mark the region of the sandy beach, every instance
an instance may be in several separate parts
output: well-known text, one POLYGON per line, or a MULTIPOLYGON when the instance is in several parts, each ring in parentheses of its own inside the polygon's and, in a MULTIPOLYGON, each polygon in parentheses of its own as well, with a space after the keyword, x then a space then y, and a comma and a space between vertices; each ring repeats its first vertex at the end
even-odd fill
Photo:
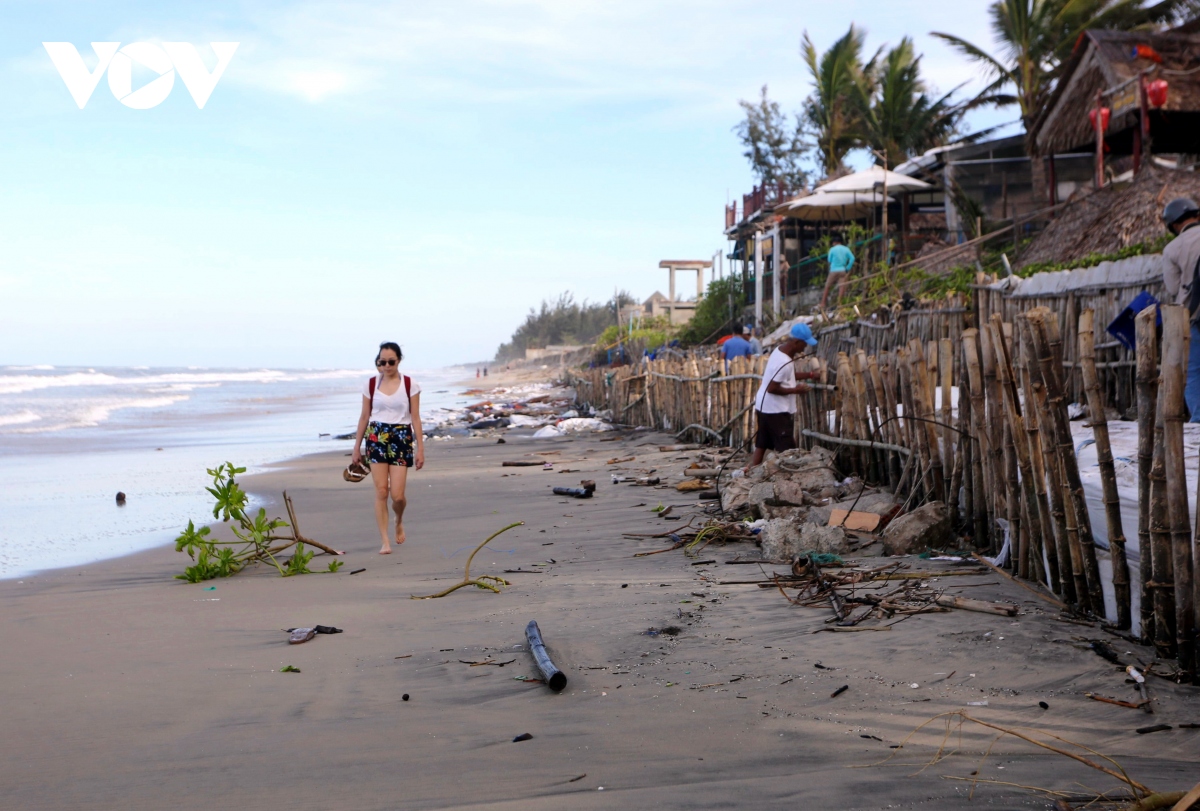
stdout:
MULTIPOLYGON (((1153 653, 1088 625, 1062 623, 1051 605, 994 573, 943 579, 947 593, 1017 603, 1021 613, 1013 618, 958 611, 912 616, 885 633, 820 633, 829 612, 787 604, 777 590, 720 582, 761 578, 760 568, 723 562, 759 555, 749 543, 707 548, 699 561, 676 552, 633 558, 670 544, 662 539, 623 539, 622 533, 660 533, 700 513, 695 494, 609 483, 609 473, 651 468, 673 481, 696 454, 658 452, 667 436, 635 431, 613 442, 605 433, 542 441, 475 439, 430 444, 428 466, 410 477, 409 540, 395 555, 379 556, 369 485, 342 482, 343 450, 309 456, 244 481, 253 493, 276 500, 285 488, 295 501, 304 533, 347 552, 341 572, 283 579, 265 568, 195 585, 173 579, 187 559, 170 548, 0 583, 0 690, 0 807, 28 809, 832 808, 967 807, 970 777, 1082 794, 1117 789, 1117 781, 1063 757, 965 727, 948 745, 959 752, 921 771, 934 756, 947 724, 940 720, 894 751, 916 726, 941 713, 962 709, 993 724, 1041 728, 1115 758, 1138 781, 1165 790, 1191 788, 1200 773, 1200 730, 1177 725, 1200 720, 1200 691, 1151 678, 1155 715, 1089 700, 1085 691, 1127 700, 1134 696, 1121 670, 1087 649, 1087 640, 1103 638, 1128 661, 1153 653), (477 555, 472 573, 502 575, 514 584, 498 595, 467 587, 438 600, 409 600, 454 584, 472 547, 513 521, 525 521, 477 555), (523 635, 533 618, 570 683, 562 694, 517 679, 538 676, 523 635), (345 629, 293 647, 281 629, 320 623, 345 629), (555 498, 549 489, 587 478, 600 484, 592 500, 555 498), (504 460, 546 458, 573 473, 500 467, 504 460), (1176 728, 1141 736, 1134 729, 1159 722, 1176 728), (675 506, 667 520, 651 511, 658 503, 675 506), (675 637, 645 631, 678 626, 675 637), (610 457, 636 457, 612 467, 610 457)), ((980 785, 974 799, 990 808, 1047 808, 1048 799, 1012 785, 980 785)), ((962 567, 907 558, 914 568, 962 567)))

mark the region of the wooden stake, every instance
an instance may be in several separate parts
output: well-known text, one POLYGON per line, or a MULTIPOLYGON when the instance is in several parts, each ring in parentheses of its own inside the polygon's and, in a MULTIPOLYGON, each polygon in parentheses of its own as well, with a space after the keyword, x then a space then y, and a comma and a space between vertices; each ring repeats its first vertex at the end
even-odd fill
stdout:
POLYGON ((1027 336, 1028 327, 1023 316, 1018 316, 1016 325, 1023 357, 1020 365, 1024 373, 1020 375, 1024 400, 1023 418, 1030 455, 1036 497, 1040 519, 1039 525, 1048 568, 1048 585, 1057 594, 1062 594, 1059 560, 1059 541, 1065 546, 1065 538, 1060 539, 1047 498, 1046 469, 1041 440, 1037 406, 1032 384, 1033 375, 1029 370, 1029 353, 1030 341, 1027 336))
POLYGON ((1157 395, 1157 348, 1156 333, 1157 305, 1150 305, 1135 316, 1136 346, 1136 379, 1138 435, 1138 542, 1140 561, 1141 596, 1140 605, 1141 637, 1148 643, 1153 643, 1155 636, 1152 561, 1150 531, 1150 473, 1154 450, 1154 431, 1157 395))
POLYGON ((1161 391, 1162 379, 1160 375, 1154 423, 1152 460, 1149 476, 1149 528, 1152 563, 1152 575, 1148 583, 1153 595, 1154 615, 1154 646, 1159 656, 1165 658, 1175 656, 1175 640, 1174 583, 1166 482, 1164 427, 1164 398, 1161 391))
POLYGON ((930 376, 925 363, 921 341, 915 340, 910 343, 910 359, 914 402, 917 409, 916 417, 925 418, 917 422, 918 431, 924 430, 929 449, 931 468, 933 498, 946 502, 944 470, 942 464, 942 457, 939 447, 937 426, 932 421, 937 419, 932 404, 932 397, 929 385, 930 376))
POLYGON ((1115 468, 1109 436, 1104 399, 1101 392, 1095 364, 1094 333, 1094 311, 1089 308, 1080 312, 1078 321, 1079 361, 1088 404, 1100 471, 1113 574, 1112 579, 1117 611, 1117 628, 1124 629, 1131 628, 1131 604, 1130 581, 1115 468))
POLYGON ((1007 344, 1003 336, 1002 322, 999 314, 993 314, 991 325, 997 372, 1021 479, 1022 491, 1018 494, 1026 515, 1023 524, 1028 545, 1020 559, 1021 576, 1028 579, 1031 575, 1040 582, 1045 582, 1045 569, 1042 556, 1041 517, 1038 511, 1038 501, 1034 483, 1034 477, 1026 432, 1007 344))
POLYGON ((971 403, 972 432, 977 443, 979 452, 974 460, 978 468, 978 494, 975 517, 976 529, 976 546, 982 548, 986 547, 995 552, 996 543, 991 542, 994 531, 994 499, 987 496, 996 492, 988 462, 990 455, 990 438, 985 422, 985 411, 982 375, 978 342, 978 330, 969 328, 961 335, 971 403))
POLYGON ((1050 413, 1065 481, 1069 488, 1070 503, 1074 509, 1077 531, 1088 595, 1089 606, 1094 613, 1102 617, 1105 611, 1099 567, 1091 531, 1090 520, 1069 425, 1061 375, 1062 365, 1061 339, 1059 334, 1057 317, 1047 311, 1042 313, 1031 315, 1031 326, 1050 405, 1050 413))
POLYGON ((1162 390, 1164 424, 1164 446, 1168 519, 1171 539, 1176 622, 1176 653, 1181 670, 1192 675, 1196 673, 1195 652, 1195 625, 1191 539, 1192 529, 1190 520, 1184 456, 1183 427, 1187 412, 1184 396, 1190 329, 1188 308, 1178 305, 1165 305, 1161 307, 1163 322, 1162 390))

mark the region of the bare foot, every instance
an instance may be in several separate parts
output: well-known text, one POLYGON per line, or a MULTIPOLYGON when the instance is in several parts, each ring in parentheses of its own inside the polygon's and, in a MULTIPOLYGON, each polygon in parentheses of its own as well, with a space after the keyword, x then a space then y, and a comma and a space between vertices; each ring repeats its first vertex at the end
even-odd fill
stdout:
POLYGON ((401 545, 405 542, 406 538, 406 533, 402 526, 398 525, 396 530, 395 543, 397 546, 401 545))
POLYGON ((386 540, 384 545, 378 553, 382 555, 390 554, 393 552, 389 544, 388 546, 386 540))

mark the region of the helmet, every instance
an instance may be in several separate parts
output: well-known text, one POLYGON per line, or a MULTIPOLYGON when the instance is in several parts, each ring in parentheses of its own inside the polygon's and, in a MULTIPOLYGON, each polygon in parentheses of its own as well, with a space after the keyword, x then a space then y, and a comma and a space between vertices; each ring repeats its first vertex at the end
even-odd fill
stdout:
POLYGON ((1189 198, 1182 197, 1171 200, 1165 207, 1162 214, 1162 219, 1165 225, 1170 228, 1183 219, 1200 213, 1200 204, 1189 198))

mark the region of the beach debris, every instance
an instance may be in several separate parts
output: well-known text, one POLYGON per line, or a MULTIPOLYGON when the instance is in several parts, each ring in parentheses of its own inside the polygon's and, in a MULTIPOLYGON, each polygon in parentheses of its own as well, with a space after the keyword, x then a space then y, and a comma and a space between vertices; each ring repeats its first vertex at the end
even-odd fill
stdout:
POLYGON ((940 595, 933 600, 939 606, 1012 617, 1017 615, 1018 606, 1014 604, 982 601, 963 597, 948 595, 940 595))
POLYGON ((872 532, 876 530, 883 519, 879 514, 860 511, 849 511, 841 509, 833 509, 831 513, 828 524, 829 527, 841 527, 845 529, 872 532))
POLYGON ((410 697, 408 693, 404 693, 401 698, 401 700, 406 702, 410 700, 410 697))
POLYGON ((569 496, 582 499, 591 498, 595 490, 586 488, 554 487, 552 491, 554 495, 569 496))
POLYGON ((529 733, 523 733, 513 738, 513 742, 521 742, 531 740, 533 739, 533 735, 529 733))
POLYGON ((532 619, 526 626, 525 633, 528 647, 545 682, 550 689, 556 692, 562 691, 567 683, 567 677, 556 667, 546 651, 537 622, 532 619))
POLYGON ((1134 709, 1142 709, 1144 702, 1136 703, 1110 698, 1089 692, 1084 692, 1085 697, 1097 701, 1118 706, 1134 709))
POLYGON ((286 673, 300 673, 301 670, 291 665, 287 665, 281 668, 279 672, 286 673))
POLYGON ((464 576, 462 581, 438 593, 420 596, 412 594, 411 599, 434 599, 442 597, 468 585, 498 593, 501 585, 508 586, 510 582, 497 576, 485 575, 475 578, 470 577, 469 569, 474 556, 495 537, 515 527, 524 525, 523 520, 508 525, 487 538, 472 551, 466 562, 464 569, 464 576))
POLYGON ((116 494, 115 501, 118 506, 124 506, 126 502, 126 493, 119 491, 116 494))
POLYGON ((502 462, 502 467, 525 467, 542 466, 543 462, 540 460, 510 460, 502 462))
MULTIPOLYGON (((176 538, 176 552, 186 552, 195 564, 186 568, 184 573, 174 577, 193 583, 232 575, 253 564, 268 563, 274 566, 281 576, 314 573, 307 567, 316 553, 305 549, 305 543, 335 557, 343 553, 304 536, 301 532, 293 503, 287 492, 283 491, 283 501, 290 521, 268 519, 264 507, 252 518, 247 511, 249 496, 236 481, 236 476, 246 470, 227 462, 217 468, 206 470, 213 480, 213 486, 206 488, 216 501, 212 515, 228 525, 236 540, 221 540, 211 536, 211 530, 207 525, 197 528, 190 519, 185 531, 176 538), (291 548, 292 557, 281 563, 277 556, 291 548), (290 526, 291 534, 277 534, 278 529, 290 526)), ((343 565, 341 560, 331 561, 326 572, 335 572, 343 565)))
POLYGON ((1157 724, 1155 725, 1138 728, 1134 731, 1138 734, 1148 734, 1161 731, 1167 731, 1173 728, 1170 724, 1157 724))
POLYGON ((685 492, 699 491, 711 489, 711 484, 701 479, 691 478, 693 479, 686 479, 676 485, 676 491, 685 492))
POLYGON ((290 629, 290 635, 288 641, 289 644, 300 644, 308 641, 315 637, 316 633, 315 628, 296 628, 290 629))
POLYGON ((923 505, 915 510, 892 520, 883 532, 884 554, 889 555, 905 555, 931 548, 935 549, 944 548, 954 543, 953 526, 945 502, 935 501, 923 505))
POLYGON ((1049 705, 1047 702, 1043 701, 1039 701, 1038 704, 1040 708, 1044 710, 1048 710, 1049 709, 1049 705))
POLYGON ((636 457, 631 456, 627 457, 619 458, 615 457, 609 460, 604 464, 610 465, 614 465, 634 461, 636 457))
POLYGON ((366 570, 365 566, 364 568, 360 568, 349 572, 350 575, 354 575, 366 571, 366 570))
POLYGON ((587 773, 585 773, 572 778, 566 782, 571 783, 577 782, 587 777, 587 773))
POLYGON ((849 685, 843 685, 831 693, 831 698, 835 698, 837 697, 849 689, 849 685))
MULTIPOLYGON (((924 728, 940 721, 944 723, 943 736, 928 766, 938 762, 947 756, 947 747, 952 738, 961 735, 966 724, 973 724, 1017 738, 1041 748, 1069 758, 1120 781, 1132 791, 1134 799, 1142 798, 1141 802, 1125 808, 1152 809, 1166 809, 1183 797, 1183 792, 1173 793, 1175 798, 1162 804, 1141 805, 1156 794, 1152 789, 1132 778, 1118 762, 1087 747, 1054 734, 1031 727, 1010 728, 973 717, 963 710, 957 710, 936 715, 922 723, 906 736, 896 748, 900 749, 924 728), (1088 755, 1095 755, 1111 764, 1113 768, 1099 763, 1071 749, 1079 750, 1088 755), (1047 742, 1038 737, 1052 740, 1047 742)), ((993 782, 978 777, 979 767, 968 777, 952 778, 972 782, 972 793, 967 797, 972 798, 975 784, 993 782)), ((1029 786, 1020 786, 1052 796, 1056 792, 1029 786)), ((894 752, 876 765, 883 765, 892 760, 898 752, 894 752)))

